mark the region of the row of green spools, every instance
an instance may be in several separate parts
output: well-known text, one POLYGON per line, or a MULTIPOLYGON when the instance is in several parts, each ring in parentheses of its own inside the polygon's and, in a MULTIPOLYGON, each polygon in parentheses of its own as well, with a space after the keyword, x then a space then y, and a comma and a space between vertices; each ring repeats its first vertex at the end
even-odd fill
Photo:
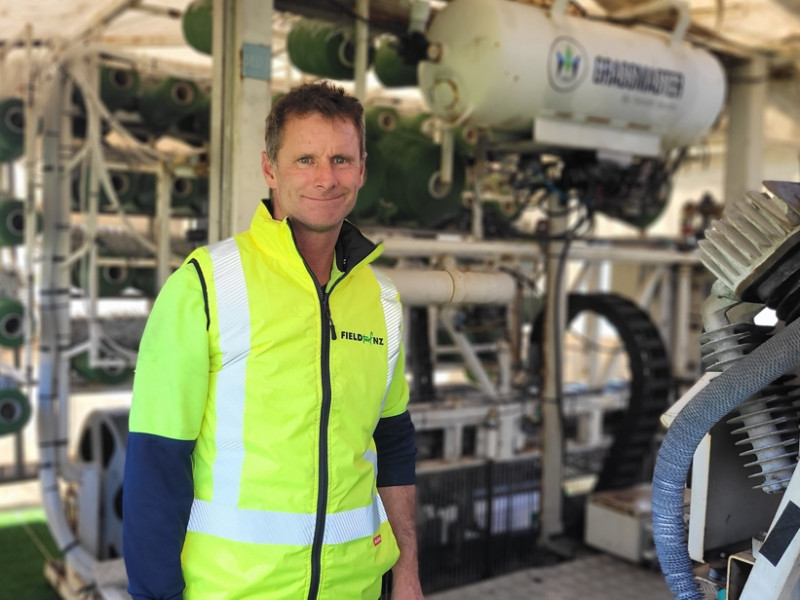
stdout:
MULTIPOLYGON (((31 408, 27 398, 19 389, 16 381, 5 375, 0 375, 0 436, 20 431, 30 419, 31 408)), ((12 297, 0 296, 0 347, 11 349, 18 349, 24 343, 24 307, 20 301, 12 297)), ((25 219, 25 210, 24 203, 0 193, 0 247, 12 247, 24 243, 25 219)), ((39 219, 38 226, 42 225, 39 219)))
MULTIPOLYGON (((351 218, 356 221, 370 221, 387 225, 401 225, 429 227, 454 218, 462 211, 461 194, 465 186, 465 154, 471 149, 462 135, 455 135, 460 151, 455 158, 451 184, 446 189, 437 183, 441 149, 432 139, 430 130, 431 116, 426 113, 402 116, 391 107, 373 107, 366 113, 367 149, 366 180, 351 218)), ((354 78, 354 32, 352 23, 335 23, 302 17, 293 23, 286 40, 287 55, 292 64, 302 72, 329 79, 350 80, 354 78)), ((381 84, 386 88, 417 86, 417 66, 407 64, 398 53, 398 40, 392 36, 382 35, 369 43, 368 62, 381 84)), ((211 54, 212 0, 194 0, 185 10, 182 23, 184 36, 188 44, 200 52, 211 54)))
MULTIPOLYGON (((355 50, 354 35, 352 23, 333 23, 321 20, 304 18, 297 20, 292 26, 286 39, 286 48, 290 60, 300 71, 330 79, 353 79, 355 50)), ((407 64, 399 55, 397 49, 398 40, 392 36, 384 35, 375 40, 371 40, 368 51, 368 64, 372 66, 376 76, 384 87, 417 86, 416 66, 407 64)), ((183 13, 182 26, 184 37, 188 44, 199 52, 206 54, 212 54, 212 10, 213 0, 193 0, 183 13)))
MULTIPOLYGON (((156 211, 157 176, 151 173, 111 169, 109 173, 109 180, 122 210, 129 214, 153 216, 156 211)), ((196 217, 204 216, 207 211, 208 187, 208 177, 174 177, 170 193, 170 212, 173 216, 196 217)), ((80 178, 76 175, 72 182, 72 210, 77 211, 88 211, 85 194, 81 194, 80 178)), ((113 213, 117 210, 103 185, 99 187, 98 211, 104 213, 113 213)))
MULTIPOLYGON (((210 118, 210 96, 199 87, 194 81, 172 77, 144 81, 135 69, 102 67, 99 73, 99 90, 102 101, 111 112, 125 111, 119 118, 137 138, 145 139, 149 136, 171 134, 180 137, 190 143, 201 143, 208 138, 210 118)), ((10 162, 21 158, 25 149, 25 112, 23 99, 17 97, 0 98, 0 162, 10 162)), ((74 95, 74 112, 72 132, 76 137, 84 137, 86 132, 85 101, 77 91, 74 95)))
MULTIPOLYGON (((27 397, 19 388, 16 380, 4 374, 0 374, 0 436, 20 431, 30 419, 31 407, 27 397)), ((11 349, 18 349, 24 343, 24 308, 22 303, 14 298, 0 295, 0 347, 11 349)), ((0 195, 0 246, 5 247, 15 246, 24 242, 25 215, 23 202, 0 195)))
MULTIPOLYGON (((0 436, 20 431, 30 419, 31 407, 27 398, 19 388, 16 380, 4 374, 0 374, 0 436)), ((14 291, 6 291, 0 298, 0 347, 13 350, 18 348, 24 343, 24 307, 20 301, 10 296, 14 291)), ((25 220, 25 210, 24 203, 0 193, 0 247, 6 248, 19 245, 24 242, 25 220)))

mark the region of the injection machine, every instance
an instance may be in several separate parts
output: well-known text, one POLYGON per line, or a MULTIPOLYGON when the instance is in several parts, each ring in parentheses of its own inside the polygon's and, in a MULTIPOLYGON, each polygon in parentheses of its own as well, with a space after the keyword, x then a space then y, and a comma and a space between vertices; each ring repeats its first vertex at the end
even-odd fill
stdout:
POLYGON ((766 193, 751 192, 728 207, 721 219, 713 223, 700 244, 703 262, 717 278, 703 307, 702 353, 705 374, 663 418, 669 427, 657 460, 653 483, 653 522, 655 543, 661 565, 675 597, 700 600, 725 590, 727 600, 781 600, 799 597, 800 521, 800 480, 797 475, 798 439, 798 367, 800 363, 798 257, 800 234, 800 183, 765 181, 766 193), (684 483, 691 467, 688 537, 685 533, 684 483))

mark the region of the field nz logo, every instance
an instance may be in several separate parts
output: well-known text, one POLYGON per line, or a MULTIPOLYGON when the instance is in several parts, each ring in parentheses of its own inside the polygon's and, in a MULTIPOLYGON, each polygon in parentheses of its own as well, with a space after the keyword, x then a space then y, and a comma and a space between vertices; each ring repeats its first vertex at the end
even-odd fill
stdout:
POLYGON ((567 36, 560 36, 553 41, 550 47, 547 66, 549 84, 557 91, 562 92, 573 91, 585 79, 588 68, 588 57, 586 51, 574 38, 567 36))
POLYGON ((384 339, 380 337, 374 336, 372 331, 368 334, 355 333, 350 331, 342 330, 340 334, 341 339, 359 342, 371 345, 375 345, 384 346, 384 339))

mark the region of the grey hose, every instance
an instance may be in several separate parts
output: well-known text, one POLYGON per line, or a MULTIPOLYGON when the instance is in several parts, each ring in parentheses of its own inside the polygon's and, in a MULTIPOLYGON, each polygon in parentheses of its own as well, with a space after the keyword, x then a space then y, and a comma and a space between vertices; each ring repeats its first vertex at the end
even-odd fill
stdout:
POLYGON ((654 541, 662 571, 671 591, 677 600, 703 600, 704 596, 694 578, 691 559, 688 553, 683 514, 685 481, 694 453, 705 434, 720 420, 743 401, 800 363, 800 318, 741 359, 735 365, 710 382, 678 415, 668 430, 658 454, 653 477, 652 504, 654 541))

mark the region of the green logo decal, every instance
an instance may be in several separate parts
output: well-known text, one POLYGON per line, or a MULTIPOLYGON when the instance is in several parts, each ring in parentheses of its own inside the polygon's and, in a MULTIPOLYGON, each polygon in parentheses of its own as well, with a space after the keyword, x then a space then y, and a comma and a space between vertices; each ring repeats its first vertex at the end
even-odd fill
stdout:
POLYGON ((547 65, 548 79, 552 88, 559 92, 569 92, 577 88, 585 79, 588 68, 588 54, 578 40, 569 36, 558 36, 550 46, 547 65))
POLYGON ((344 340, 355 341, 372 345, 384 346, 384 339, 380 337, 374 336, 372 331, 368 334, 363 334, 344 330, 340 332, 340 339, 344 340))

